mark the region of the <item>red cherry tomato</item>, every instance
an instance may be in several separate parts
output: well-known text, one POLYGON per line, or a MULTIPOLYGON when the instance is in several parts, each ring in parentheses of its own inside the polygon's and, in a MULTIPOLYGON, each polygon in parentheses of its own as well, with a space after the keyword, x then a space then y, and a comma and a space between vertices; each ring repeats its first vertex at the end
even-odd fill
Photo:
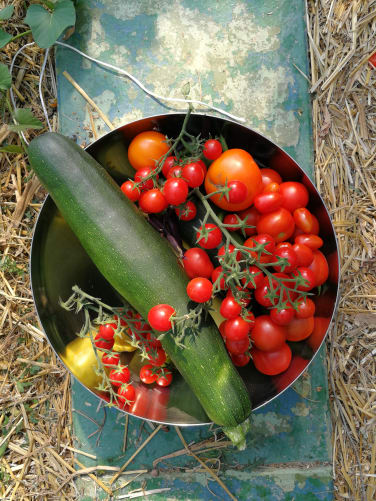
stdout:
POLYGON ((250 344, 250 340, 248 336, 246 336, 236 341, 226 338, 225 344, 227 349, 229 353, 233 355, 237 355, 244 354, 249 348, 250 344))
POLYGON ((204 182, 205 174, 200 164, 196 162, 191 163, 187 164, 182 168, 182 176, 187 182, 189 187, 194 188, 200 186, 204 182))
POLYGON ((254 206, 251 207, 243 211, 238 214, 240 218, 244 221, 245 220, 247 225, 251 227, 249 228, 245 228, 245 233, 247 236, 251 236, 257 233, 256 227, 258 222, 260 219, 261 215, 254 206))
POLYGON ((313 331, 314 325, 314 319, 312 316, 307 318, 294 318, 286 327, 286 339, 289 341, 300 341, 305 339, 309 337, 313 331))
POLYGON ((315 304, 310 298, 306 297, 299 300, 298 301, 298 307, 295 313, 296 318, 300 319, 305 318, 313 317, 315 313, 315 304))
POLYGON ((282 204, 282 195, 278 192, 263 192, 255 197, 254 201, 254 205, 258 211, 262 214, 270 213, 280 208, 282 204))
POLYGON ((285 209, 281 207, 281 208, 277 210, 267 214, 262 215, 259 220, 257 224, 257 233, 266 233, 270 235, 274 238, 276 243, 281 242, 290 238, 294 231, 295 227, 294 220, 290 212, 285 209))
POLYGON ((114 368, 119 365, 120 359, 120 355, 117 353, 112 353, 110 354, 104 353, 102 357, 102 364, 106 367, 110 367, 114 368))
POLYGON ((188 221, 192 220, 196 217, 197 211, 196 205, 190 200, 188 200, 182 205, 181 205, 175 209, 175 212, 179 219, 183 221, 188 221))
POLYGON ((243 245, 251 249, 255 247, 259 244, 264 244, 264 252, 249 250, 250 255, 260 263, 268 263, 273 261, 274 259, 275 242, 273 237, 269 234, 263 233, 265 234, 259 234, 249 238, 245 241, 243 245))
POLYGON ((175 166, 174 166, 170 169, 169 170, 167 174, 167 179, 171 179, 180 178, 182 177, 182 166, 178 165, 177 165, 175 166))
POLYGON ((180 178, 171 178, 166 181, 163 187, 163 193, 165 197, 168 204, 175 205, 179 205, 185 202, 188 194, 188 184, 184 179, 180 178))
POLYGON ((241 203, 246 199, 248 192, 246 185, 243 182, 235 180, 234 181, 230 181, 228 184, 228 188, 230 188, 230 191, 228 193, 228 199, 231 204, 236 204, 241 203))
POLYGON ((147 364, 143 366, 142 366, 139 373, 140 379, 143 383, 147 384, 151 384, 155 382, 157 378, 157 374, 155 373, 155 369, 152 364, 147 364))
POLYGON ((206 223, 204 229, 200 226, 199 230, 196 234, 197 244, 206 249, 211 249, 215 248, 219 245, 222 240, 222 233, 218 226, 210 223, 206 223))
POLYGON ((95 336, 94 341, 94 343, 96 347, 100 349, 111 350, 114 344, 114 339, 103 339, 99 333, 95 336))
MULTIPOLYGON (((271 285, 268 277, 265 277, 262 285, 255 290, 255 294, 254 296, 257 302, 263 306, 267 307, 274 306, 278 303, 280 296, 280 282, 273 277, 276 277, 280 279, 286 278, 290 278, 287 274, 278 272, 279 273, 274 273, 271 279, 271 285), (277 297, 271 298, 270 296, 272 292, 277 297)), ((282 300, 290 302, 294 301, 297 295, 295 291, 288 290, 294 286, 293 282, 283 281, 284 286, 289 289, 283 289, 282 300)))
POLYGON ((196 160, 196 164, 197 162, 202 168, 204 172, 205 177, 206 176, 207 170, 207 168, 204 162, 202 161, 204 160, 198 159, 200 160, 196 160))
POLYGON ((148 321, 151 327, 155 330, 163 332, 172 328, 170 320, 171 316, 175 314, 175 311, 173 307, 167 304, 158 304, 151 308, 148 313, 148 321))
POLYGON ((296 209, 304 207, 308 204, 309 198, 309 194, 307 189, 302 183, 291 181, 287 182, 280 183, 280 193, 282 197, 282 207, 293 213, 296 209))
MULTIPOLYGON (((224 217, 223 222, 226 225, 238 225, 239 223, 239 219, 241 218, 235 214, 228 214, 224 217)), ((231 227, 232 226, 228 226, 226 227, 227 231, 232 232, 237 231, 239 228, 237 226, 231 227)))
POLYGON ((168 156, 164 162, 162 169, 162 173, 167 179, 168 172, 169 172, 171 168, 175 166, 177 160, 175 156, 168 156))
POLYGON ((212 139, 208 140, 204 143, 203 153, 204 157, 208 159, 209 160, 215 160, 221 156, 222 152, 222 146, 221 144, 218 140, 212 139))
POLYGON ((324 255, 321 251, 317 250, 313 252, 314 257, 312 263, 307 267, 313 272, 315 279, 315 286, 319 286, 326 282, 328 278, 329 274, 329 268, 328 263, 324 255))
POLYGON ((318 235, 312 234, 300 234, 295 237, 295 243, 297 244, 301 244, 305 245, 311 249, 312 250, 317 250, 323 245, 323 241, 318 235))
POLYGON ((104 324, 100 325, 98 332, 101 338, 108 340, 109 340, 113 339, 115 332, 117 328, 117 324, 115 323, 106 323, 108 324, 104 324))
POLYGON ((130 180, 128 180, 121 185, 121 191, 126 195, 128 199, 134 202, 139 200, 141 193, 138 187, 136 186, 134 181, 130 180))
POLYGON ((140 209, 147 213, 159 213, 166 209, 168 205, 167 201, 163 193, 159 189, 155 188, 149 190, 142 193, 139 201, 139 205, 140 209))
MULTIPOLYGON (((222 260, 226 257, 233 253, 235 251, 235 247, 233 244, 229 244, 227 250, 225 245, 219 248, 217 256, 219 260, 220 263, 223 264, 222 260)), ((239 262, 242 258, 241 252, 237 250, 236 259, 239 262)))
POLYGON ((211 298, 213 289, 213 283, 206 278, 200 277, 191 279, 187 286, 187 293, 190 299, 198 303, 202 303, 207 302, 211 298))
POLYGON ((161 366, 166 362, 166 354, 163 348, 147 348, 146 350, 148 353, 148 361, 151 365, 160 367, 161 366))
POLYGON ((267 352, 260 350, 256 348, 252 348, 251 353, 252 359, 255 366, 258 371, 262 373, 267 375, 272 376, 279 374, 285 371, 289 366, 291 362, 292 354, 290 347, 285 343, 276 350, 267 352))
POLYGON ((207 253, 202 248, 194 247, 189 249, 184 253, 183 262, 184 269, 187 274, 189 278, 203 277, 208 279, 212 278, 214 267, 207 253))
POLYGON ((250 266, 246 271, 247 275, 248 276, 242 279, 242 284, 248 288, 249 289, 255 289, 263 285, 264 277, 265 277, 262 271, 256 266, 250 266))
POLYGON ((128 384, 129 385, 122 385, 118 388, 117 393, 119 403, 119 407, 123 409, 128 407, 128 405, 133 405, 131 404, 135 401, 136 393, 134 388, 132 385, 128 384))
MULTIPOLYGON (((154 187, 154 183, 152 178, 145 180, 151 173, 153 169, 150 167, 145 167, 136 171, 135 177, 135 181, 136 183, 140 183, 138 187, 138 188, 142 193, 142 191, 146 191, 153 188, 154 187)), ((157 178, 158 180, 158 175, 157 178)))
POLYGON ((229 319, 234 318, 239 316, 241 312, 241 305, 231 296, 224 298, 221 304, 220 310, 220 314, 226 319, 229 319))
POLYGON ((273 261, 277 262, 279 257, 287 260, 287 264, 283 265, 274 265, 275 271, 281 272, 290 273, 296 268, 298 261, 297 255, 293 249, 289 247, 283 247, 277 249, 274 254, 274 259, 273 261))
POLYGON ((314 288, 316 284, 315 275, 313 271, 307 267, 298 267, 292 272, 292 277, 296 277, 301 276, 304 280, 305 282, 300 285, 299 285, 295 288, 299 291, 305 291, 305 292, 309 291, 314 288))
POLYGON ((234 298, 241 305, 245 308, 247 307, 251 299, 251 293, 245 288, 239 287, 241 286, 236 286, 237 291, 235 291, 235 297, 233 294, 232 290, 228 289, 226 296, 234 298))
POLYGON ((261 168, 260 171, 262 178, 262 184, 264 189, 268 184, 273 183, 271 182, 280 184, 282 181, 282 179, 279 173, 275 170, 268 168, 261 168))
POLYGON ((297 266, 301 266, 305 267, 309 266, 312 262, 314 257, 313 254, 312 249, 307 246, 303 244, 296 243, 292 246, 297 258, 297 266))
POLYGON ((111 370, 110 373, 109 378, 112 385, 118 387, 125 383, 128 383, 130 380, 130 372, 127 366, 125 366, 119 365, 118 367, 111 370))
POLYGON ((262 193, 278 193, 280 189, 280 184, 279 184, 275 182, 271 182, 264 187, 262 193))
POLYGON ((234 354, 230 352, 230 356, 232 361, 234 365, 238 367, 242 367, 248 364, 250 360, 250 356, 245 353, 238 354, 234 354))
POLYGON ((295 313, 292 307, 287 307, 289 308, 285 308, 278 310, 278 308, 274 308, 270 310, 270 317, 275 324, 282 326, 284 326, 290 323, 294 317, 295 313))
POLYGON ((163 372, 159 376, 156 381, 157 385, 163 387, 169 386, 171 383, 173 378, 172 373, 171 371, 164 369, 163 368, 163 372))
MULTIPOLYGON (((222 266, 218 266, 213 270, 211 278, 213 284, 215 284, 223 272, 223 268, 222 266)), ((223 275, 218 284, 220 289, 223 290, 227 289, 228 287, 225 282, 225 278, 223 275)))
POLYGON ((253 342, 254 346, 260 350, 267 351, 272 351, 277 349, 285 343, 286 337, 285 328, 281 326, 274 323, 269 315, 262 315, 255 318, 255 323, 253 328, 251 332, 251 339, 253 342))
POLYGON ((154 131, 146 131, 137 135, 131 142, 128 149, 128 159, 133 168, 137 170, 144 167, 154 168, 159 159, 168 152, 169 147, 166 141, 167 139, 162 133, 154 131))
POLYGON ((293 213, 293 217, 296 227, 300 229, 307 234, 313 234, 317 235, 319 232, 319 224, 317 219, 308 209, 304 208, 297 208, 293 213))
POLYGON ((248 334, 250 329, 250 324, 243 319, 240 316, 238 317, 227 320, 225 324, 224 329, 226 340, 236 341, 240 341, 241 339, 248 338, 248 334))

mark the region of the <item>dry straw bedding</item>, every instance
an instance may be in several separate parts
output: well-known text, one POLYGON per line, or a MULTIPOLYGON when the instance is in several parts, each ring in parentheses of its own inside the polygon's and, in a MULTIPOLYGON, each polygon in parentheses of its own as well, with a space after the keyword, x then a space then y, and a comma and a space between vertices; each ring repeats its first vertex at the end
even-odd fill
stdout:
MULTIPOLYGON (((308 2, 307 21, 311 68, 309 78, 311 89, 315 154, 315 181, 330 211, 338 237, 342 266, 341 299, 337 317, 328 339, 328 360, 334 455, 333 470, 335 499, 370 500, 376 499, 376 386, 375 382, 376 326, 375 222, 376 160, 376 70, 368 64, 368 58, 375 51, 376 17, 376 1, 317 0, 308 2)), ((5 499, 75 499, 74 470, 82 466, 74 456, 72 441, 69 376, 58 363, 37 323, 32 300, 28 275, 28 263, 32 230, 44 193, 30 171, 25 157, 21 154, 0 154, 1 194, 0 232, 0 436, 0 496, 5 499)), ((44 51, 30 46, 16 63, 14 89, 20 106, 31 107, 38 118, 44 121, 36 88, 44 51)), ((56 122, 56 102, 52 59, 47 66, 44 93, 52 123, 56 122)), ((9 117, 2 115, 4 122, 0 127, 0 143, 20 144, 18 136, 10 132, 5 124, 9 117)), ((20 22, 24 15, 23 2, 16 0, 15 4, 17 16, 13 18, 11 28, 15 34, 26 29, 20 22)), ((19 39, 6 47, 0 55, 1 62, 9 64, 12 56, 25 40, 19 39)), ((78 474, 88 474, 97 484, 101 482, 94 472, 82 469, 78 474)))

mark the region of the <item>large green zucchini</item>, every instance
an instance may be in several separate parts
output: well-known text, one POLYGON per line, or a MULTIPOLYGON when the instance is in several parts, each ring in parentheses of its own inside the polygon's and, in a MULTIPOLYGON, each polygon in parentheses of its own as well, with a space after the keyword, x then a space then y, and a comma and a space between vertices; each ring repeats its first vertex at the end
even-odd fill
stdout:
MULTIPOLYGON (((179 316, 188 312, 188 297, 186 293, 187 278, 168 242, 151 227, 136 206, 126 198, 108 173, 87 153, 68 138, 56 133, 46 133, 31 141, 28 151, 32 167, 42 183, 49 192, 63 216, 99 270, 114 288, 146 319, 150 307, 160 303, 172 304, 179 316)), ((193 390, 211 420, 222 427, 235 427, 244 422, 252 410, 248 393, 241 378, 231 362, 215 325, 211 320, 203 324, 198 335, 185 339, 185 348, 179 348, 170 334, 163 337, 162 345, 181 374, 193 390)))

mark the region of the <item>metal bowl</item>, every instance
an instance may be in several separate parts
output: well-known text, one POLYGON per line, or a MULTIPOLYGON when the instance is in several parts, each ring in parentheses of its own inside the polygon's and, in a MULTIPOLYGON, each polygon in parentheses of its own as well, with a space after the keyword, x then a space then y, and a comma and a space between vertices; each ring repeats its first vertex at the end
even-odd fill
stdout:
MULTIPOLYGON (((93 372, 87 369, 90 363, 87 347, 75 333, 79 332, 83 322, 82 316, 66 310, 59 305, 59 298, 66 299, 71 295, 74 284, 93 296, 99 297, 108 304, 119 305, 118 296, 96 268, 60 214, 51 198, 47 195, 36 224, 31 249, 31 281, 34 300, 40 322, 52 347, 70 372, 89 390, 105 400, 106 396, 95 389, 96 383, 93 372)), ((229 148, 243 148, 252 155, 261 167, 270 167, 278 171, 285 179, 304 182, 310 193, 309 208, 320 221, 320 234, 324 241, 322 252, 326 255, 338 252, 335 233, 323 201, 313 184, 294 160, 278 146, 258 133, 237 123, 211 116, 195 114, 190 117, 188 130, 191 134, 212 137, 222 134, 225 138, 229 148)), ((313 334, 303 342, 292 343, 293 359, 287 371, 276 377, 265 376, 257 371, 252 363, 238 370, 249 392, 254 409, 261 407, 278 396, 292 384, 313 360, 325 337, 331 320, 335 312, 338 292, 338 283, 329 280, 323 288, 321 295, 315 298, 317 320, 313 334)), ((184 426, 209 424, 209 420, 195 396, 182 378, 177 376, 169 388, 148 387, 139 381, 138 372, 141 362, 135 352, 122 355, 125 363, 129 363, 138 399, 131 413, 141 418, 163 423, 184 426)), ((161 131, 169 137, 175 137, 182 126, 184 114, 178 113, 150 117, 136 121, 114 130, 87 147, 87 151, 95 158, 118 180, 132 174, 127 158, 127 147, 134 136, 143 131, 154 129, 161 131)))

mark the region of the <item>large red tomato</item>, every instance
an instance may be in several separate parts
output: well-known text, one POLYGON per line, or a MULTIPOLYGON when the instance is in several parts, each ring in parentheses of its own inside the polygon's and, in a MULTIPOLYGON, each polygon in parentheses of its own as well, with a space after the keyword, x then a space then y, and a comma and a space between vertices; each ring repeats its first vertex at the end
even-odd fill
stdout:
POLYGON ((240 203, 230 203, 225 196, 218 194, 211 196, 210 200, 219 207, 228 211, 240 211, 249 207, 252 203, 254 198, 262 189, 262 179, 259 168, 251 155, 243 149, 229 149, 222 154, 219 158, 212 163, 208 170, 205 180, 205 189, 207 194, 212 193, 223 187, 232 181, 240 181, 247 187, 247 195, 244 201, 240 203))
POLYGON ((166 142, 166 138, 162 133, 154 131, 147 131, 139 134, 131 141, 128 150, 128 159, 133 168, 137 170, 142 168, 149 167, 153 168, 161 157, 166 154, 169 149, 169 147, 166 142))

